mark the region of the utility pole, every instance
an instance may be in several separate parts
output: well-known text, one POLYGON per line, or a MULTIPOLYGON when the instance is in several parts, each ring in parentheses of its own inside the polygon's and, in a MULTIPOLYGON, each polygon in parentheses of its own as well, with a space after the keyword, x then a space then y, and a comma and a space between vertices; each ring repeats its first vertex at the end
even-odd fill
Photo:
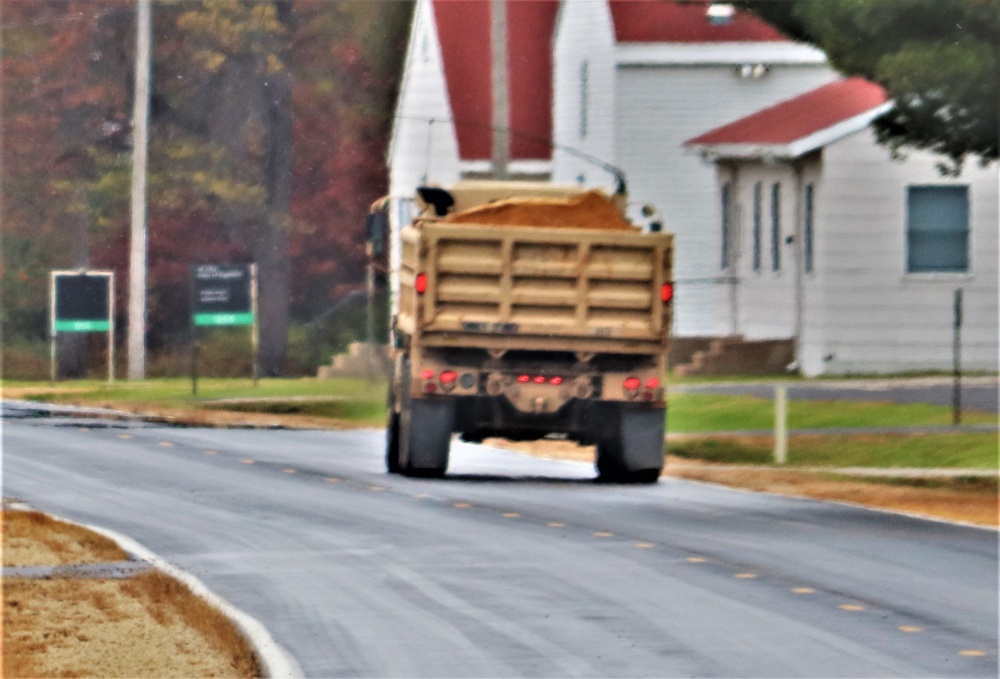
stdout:
POLYGON ((507 21, 506 0, 491 0, 492 83, 492 114, 493 146, 492 153, 493 175, 495 179, 506 179, 509 175, 508 167, 510 158, 509 135, 510 120, 509 115, 507 31, 507 21))
POLYGON ((147 186, 148 130, 151 69, 151 0, 137 0, 136 56, 133 119, 133 165, 131 207, 128 321, 128 379, 141 381, 145 376, 146 280, 147 276, 147 207, 146 202, 147 186))

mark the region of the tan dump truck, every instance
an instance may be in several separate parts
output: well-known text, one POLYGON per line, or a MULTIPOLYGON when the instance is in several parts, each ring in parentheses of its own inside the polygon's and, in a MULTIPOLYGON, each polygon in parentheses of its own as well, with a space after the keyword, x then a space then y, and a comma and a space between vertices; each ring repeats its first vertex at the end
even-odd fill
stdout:
POLYGON ((666 402, 665 363, 671 321, 673 237, 665 233, 646 233, 623 218, 625 197, 551 185, 511 182, 462 182, 450 189, 420 188, 419 215, 399 233, 402 249, 397 312, 393 321, 395 365, 390 388, 386 462, 389 472, 415 476, 441 476, 447 470, 451 435, 458 431, 467 442, 495 436, 515 440, 534 440, 554 433, 596 448, 599 479, 614 482, 655 482, 662 470, 666 402))

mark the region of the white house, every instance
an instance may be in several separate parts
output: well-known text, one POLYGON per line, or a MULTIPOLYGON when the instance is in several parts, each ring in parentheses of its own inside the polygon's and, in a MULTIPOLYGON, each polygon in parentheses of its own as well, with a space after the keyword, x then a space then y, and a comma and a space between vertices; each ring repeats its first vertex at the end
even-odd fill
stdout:
POLYGON ((958 177, 942 176, 936 167, 941 159, 926 152, 913 152, 898 161, 875 142, 870 123, 891 105, 882 88, 857 77, 830 83, 694 137, 685 144, 713 164, 717 179, 713 204, 716 239, 722 246, 714 269, 729 280, 725 304, 717 307, 719 329, 749 339, 794 339, 798 364, 804 374, 891 373, 952 367, 956 291, 962 290, 961 356, 965 370, 996 371, 998 367, 998 178, 996 162, 984 167, 971 159, 958 177))
MULTIPOLYGON (((710 22, 705 4, 660 0, 508 0, 507 9, 512 174, 613 189, 616 169, 624 170, 633 203, 657 205, 667 226, 677 237, 675 318, 674 333, 681 336, 713 336, 728 330, 717 325, 718 306, 726 302, 726 288, 718 281, 719 234, 713 226, 715 182, 712 170, 682 149, 682 141, 701 131, 837 78, 819 50, 789 41, 769 25, 740 12, 722 25, 710 22)), ((491 153, 490 3, 483 0, 418 0, 389 159, 392 195, 408 196, 421 181, 446 184, 460 177, 489 173, 491 153)), ((405 205, 393 222, 405 221, 405 205)))

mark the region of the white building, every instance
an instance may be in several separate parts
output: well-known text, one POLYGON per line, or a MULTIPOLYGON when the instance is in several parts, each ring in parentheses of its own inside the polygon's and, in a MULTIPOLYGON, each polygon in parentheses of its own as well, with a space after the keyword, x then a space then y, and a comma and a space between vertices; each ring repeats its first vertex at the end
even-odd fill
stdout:
POLYGON ((891 105, 880 87, 856 77, 825 85, 695 137, 686 143, 714 165, 718 181, 713 202, 716 239, 724 245, 718 267, 731 281, 716 324, 728 334, 753 339, 795 339, 799 365, 804 374, 881 373, 948 369, 952 366, 955 293, 961 289, 964 312, 961 336, 962 365, 967 370, 996 371, 998 367, 998 179, 996 162, 982 168, 975 159, 968 161, 959 177, 943 177, 937 169, 940 158, 926 152, 911 152, 903 160, 893 160, 887 148, 877 145, 869 124, 891 105))
MULTIPOLYGON (((740 12, 723 25, 712 24, 706 15, 706 5, 665 0, 511 0, 507 6, 511 125, 511 171, 516 175, 615 188, 614 168, 624 170, 633 204, 655 204, 677 239, 676 274, 678 278, 674 327, 676 336, 711 336, 726 332, 716 324, 718 304, 725 304, 725 287, 718 282, 719 233, 713 228, 715 187, 712 169, 682 150, 682 141, 701 131, 836 78, 819 50, 788 41, 770 26, 740 12)), ((462 176, 489 173, 491 156, 490 3, 480 0, 418 0, 389 159, 392 194, 406 197, 420 182, 447 184, 462 176)))

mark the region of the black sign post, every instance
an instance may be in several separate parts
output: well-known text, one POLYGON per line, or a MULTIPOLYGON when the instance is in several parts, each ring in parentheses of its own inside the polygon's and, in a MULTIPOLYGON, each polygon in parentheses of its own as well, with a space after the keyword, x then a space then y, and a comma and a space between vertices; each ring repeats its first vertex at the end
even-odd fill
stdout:
POLYGON ((258 384, 258 359, 259 349, 257 315, 257 278, 256 263, 241 265, 221 265, 207 264, 193 265, 191 269, 192 333, 192 393, 197 394, 198 327, 250 326, 253 355, 253 375, 254 387, 258 384))
POLYGON ((108 336, 108 383, 114 382, 114 273, 110 271, 79 271, 51 271, 50 278, 50 379, 54 385, 57 377, 57 334, 61 332, 106 332, 108 336))

